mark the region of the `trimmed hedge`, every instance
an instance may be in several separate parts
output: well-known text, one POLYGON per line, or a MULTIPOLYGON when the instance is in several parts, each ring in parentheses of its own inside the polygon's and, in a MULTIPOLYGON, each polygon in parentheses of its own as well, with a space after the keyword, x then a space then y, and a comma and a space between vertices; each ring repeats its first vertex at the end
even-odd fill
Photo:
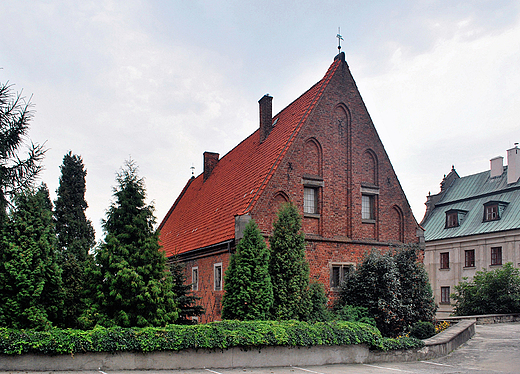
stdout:
POLYGON ((145 352, 204 348, 224 350, 233 347, 240 347, 244 349, 267 346, 300 346, 365 344, 372 349, 382 350, 405 349, 422 347, 424 343, 418 339, 408 338, 393 339, 383 338, 375 327, 363 323, 351 322, 319 322, 314 324, 290 320, 292 321, 227 321, 196 325, 172 325, 162 328, 109 328, 97 327, 92 330, 52 329, 47 331, 25 330, 16 330, 0 327, 0 353, 9 355, 31 353, 52 355, 94 352, 115 352, 122 351, 145 352))

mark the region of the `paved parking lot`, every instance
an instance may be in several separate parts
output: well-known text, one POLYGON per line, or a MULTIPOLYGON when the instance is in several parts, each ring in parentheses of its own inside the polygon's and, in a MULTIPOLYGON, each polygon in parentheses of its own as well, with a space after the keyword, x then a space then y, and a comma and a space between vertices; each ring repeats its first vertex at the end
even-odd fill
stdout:
MULTIPOLYGON (((476 334, 472 339, 447 356, 432 360, 406 363, 338 365, 319 366, 267 368, 213 369, 181 370, 149 371, 82 371, 77 373, 86 374, 234 374, 346 374, 352 373, 367 374, 411 373, 424 374, 443 373, 441 374, 456 373, 466 374, 520 373, 520 323, 501 324, 476 326, 476 334)), ((73 372, 49 372, 53 374, 70 374, 73 372)), ((24 372, 17 373, 42 373, 44 372, 24 372)), ((0 372, 0 374, 7 374, 7 372, 0 372)))

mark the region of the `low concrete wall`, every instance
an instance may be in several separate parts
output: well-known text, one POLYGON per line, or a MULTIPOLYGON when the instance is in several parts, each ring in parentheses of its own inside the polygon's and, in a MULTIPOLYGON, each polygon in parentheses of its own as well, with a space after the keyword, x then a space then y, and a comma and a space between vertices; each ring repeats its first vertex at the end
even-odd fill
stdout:
POLYGON ((4 371, 83 370, 160 370, 203 368, 270 367, 296 365, 301 366, 314 365, 414 361, 442 356, 447 354, 472 337, 475 332, 475 320, 466 320, 458 323, 448 329, 425 341, 425 345, 422 349, 402 350, 386 352, 370 351, 366 345, 297 347, 266 347, 248 350, 233 348, 222 351, 214 351, 205 349, 143 353, 122 352, 113 354, 107 353, 95 353, 55 356, 34 355, 30 354, 16 356, 0 355, 0 370, 4 371))
POLYGON ((466 316, 448 317, 441 319, 443 320, 452 322, 456 322, 464 320, 476 320, 476 324, 479 325, 488 324, 503 323, 520 322, 520 313, 515 313, 513 314, 496 314, 482 315, 466 316))

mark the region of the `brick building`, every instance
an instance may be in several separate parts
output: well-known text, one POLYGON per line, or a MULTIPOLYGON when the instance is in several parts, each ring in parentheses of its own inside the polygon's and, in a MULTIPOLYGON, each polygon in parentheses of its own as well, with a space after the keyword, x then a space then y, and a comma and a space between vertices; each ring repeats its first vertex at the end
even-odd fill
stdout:
POLYGON ((365 252, 375 248, 384 250, 399 243, 419 243, 422 234, 350 72, 343 52, 336 57, 323 78, 279 113, 272 116, 272 97, 266 95, 260 99, 260 128, 220 159, 218 153, 204 152, 204 172, 197 177, 190 179, 160 225, 160 239, 168 258, 176 254, 186 265, 187 276, 206 310, 206 315, 200 319, 204 322, 219 319, 223 285, 223 276, 230 258, 248 220, 254 218, 265 237, 269 235, 280 203, 291 201, 300 207, 307 246, 306 252, 312 277, 324 283, 329 295, 333 297, 345 272, 359 261, 365 252))

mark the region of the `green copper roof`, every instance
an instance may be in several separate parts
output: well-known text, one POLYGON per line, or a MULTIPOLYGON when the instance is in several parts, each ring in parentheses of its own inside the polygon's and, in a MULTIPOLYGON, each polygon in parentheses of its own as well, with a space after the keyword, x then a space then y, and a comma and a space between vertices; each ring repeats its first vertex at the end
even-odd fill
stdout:
POLYGON ((442 197, 436 204, 430 215, 426 218, 422 225, 425 230, 425 240, 428 241, 488 233, 516 229, 520 229, 520 181, 507 185, 507 167, 504 167, 504 171, 500 177, 490 178, 490 171, 455 179, 451 185, 446 188, 442 197), (502 208, 499 220, 484 222, 484 204, 492 201, 500 202, 502 208), (453 209, 463 211, 459 216, 459 227, 446 228, 446 212, 453 209))

